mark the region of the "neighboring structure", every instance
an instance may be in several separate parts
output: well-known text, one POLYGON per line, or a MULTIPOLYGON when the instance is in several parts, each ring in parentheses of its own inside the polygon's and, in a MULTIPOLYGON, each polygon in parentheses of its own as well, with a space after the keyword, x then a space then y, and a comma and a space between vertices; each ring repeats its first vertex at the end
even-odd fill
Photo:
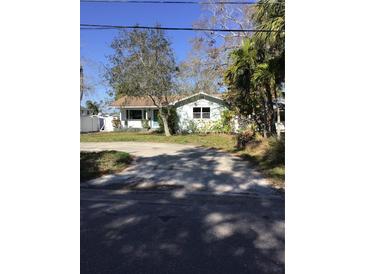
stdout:
MULTIPOLYGON (((179 121, 179 130, 183 131, 187 129, 192 120, 200 127, 220 119, 222 111, 226 109, 225 103, 221 98, 221 94, 210 95, 202 92, 191 95, 178 98, 171 103, 171 105, 175 106, 179 121)), ((123 96, 111 104, 112 106, 120 108, 120 119, 122 128, 143 128, 143 120, 146 120, 151 129, 155 129, 159 128, 158 119, 158 110, 149 97, 141 97, 123 96)))
POLYGON ((98 116, 96 115, 91 115, 92 111, 84 107, 80 107, 80 132, 84 133, 87 132, 95 132, 100 130, 100 120, 98 116))
POLYGON ((116 130, 113 124, 113 120, 118 120, 119 118, 117 114, 117 116, 111 115, 105 114, 107 115, 99 115, 100 127, 100 131, 105 131, 107 132, 116 130))
POLYGON ((94 115, 90 116, 80 116, 80 132, 84 133, 87 132, 96 132, 100 130, 100 120, 98 116, 97 115, 94 115))
POLYGON ((285 99, 283 98, 279 98, 274 102, 275 118, 275 125, 277 133, 278 138, 282 137, 281 136, 281 135, 285 135, 285 99))
POLYGON ((92 111, 84 107, 80 106, 80 116, 85 116, 92 115, 92 111))

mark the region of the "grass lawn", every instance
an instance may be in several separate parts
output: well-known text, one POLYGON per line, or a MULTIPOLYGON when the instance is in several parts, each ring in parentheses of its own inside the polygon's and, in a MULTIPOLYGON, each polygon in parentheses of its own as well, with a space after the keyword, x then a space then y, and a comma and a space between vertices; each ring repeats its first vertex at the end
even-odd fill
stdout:
POLYGON ((244 159, 250 161, 252 165, 262 172, 271 182, 274 186, 281 189, 285 189, 285 141, 272 138, 266 139, 262 138, 262 139, 254 141, 246 145, 246 148, 243 150, 238 152, 238 155, 244 159))
POLYGON ((106 174, 110 174, 122 171, 131 162, 132 158, 129 154, 125 152, 113 151, 104 151, 100 152, 80 152, 80 177, 81 181, 83 181, 99 177, 106 174))
POLYGON ((109 142, 124 141, 147 142, 174 143, 183 144, 192 144, 201 145, 206 147, 210 147, 232 152, 235 150, 235 139, 233 135, 223 134, 198 134, 178 135, 174 135, 167 138, 164 134, 154 133, 147 133, 125 132, 99 132, 95 133, 80 134, 80 142, 109 142))

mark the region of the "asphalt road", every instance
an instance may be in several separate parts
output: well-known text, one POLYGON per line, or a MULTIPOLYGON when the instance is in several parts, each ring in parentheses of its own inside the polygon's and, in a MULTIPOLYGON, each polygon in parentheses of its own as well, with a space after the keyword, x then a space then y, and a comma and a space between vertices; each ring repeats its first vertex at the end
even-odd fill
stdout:
POLYGON ((158 274, 171 273, 198 273, 202 274, 229 273, 284 273, 284 199, 262 177, 245 162, 230 154, 211 149, 187 145, 127 142, 111 143, 81 143, 81 150, 93 151, 108 150, 117 150, 129 152, 137 158, 131 167, 119 174, 106 176, 81 184, 81 273, 154 273, 158 274))
POLYGON ((169 273, 198 273, 202 274, 229 273, 284 273, 284 200, 280 198, 259 197, 254 195, 204 195, 188 194, 183 197, 178 197, 171 191, 150 191, 106 190, 81 188, 81 273, 152 273, 160 274, 169 273))

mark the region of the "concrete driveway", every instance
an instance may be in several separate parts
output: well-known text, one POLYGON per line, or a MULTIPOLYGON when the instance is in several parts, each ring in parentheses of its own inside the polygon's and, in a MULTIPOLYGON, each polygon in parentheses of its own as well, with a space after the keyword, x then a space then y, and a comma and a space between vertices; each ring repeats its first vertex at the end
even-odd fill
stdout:
POLYGON ((201 192, 219 194, 227 193, 234 194, 242 193, 256 195, 277 195, 277 191, 271 187, 269 183, 263 178, 261 174, 251 168, 248 163, 235 156, 228 153, 192 145, 188 145, 157 143, 127 142, 112 142, 104 143, 100 142, 90 143, 80 143, 80 149, 83 151, 92 151, 111 150, 124 151, 136 156, 134 163, 120 174, 108 175, 83 183, 83 186, 98 188, 128 188, 149 190, 168 189, 173 190, 175 196, 183 196, 188 193, 194 193, 201 192))

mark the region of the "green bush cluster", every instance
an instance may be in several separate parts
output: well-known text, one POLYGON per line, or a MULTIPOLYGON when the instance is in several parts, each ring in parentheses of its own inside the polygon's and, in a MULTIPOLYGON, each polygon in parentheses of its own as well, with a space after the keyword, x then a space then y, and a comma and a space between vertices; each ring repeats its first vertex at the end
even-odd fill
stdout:
POLYGON ((194 120, 189 120, 186 126, 186 130, 183 130, 187 132, 185 133, 197 133, 199 132, 199 128, 197 124, 194 120))
POLYGON ((268 164, 272 166, 281 165, 285 165, 285 138, 278 139, 272 136, 269 140, 269 149, 268 149, 263 157, 264 161, 268 163, 268 164))
POLYGON ((190 120, 186 122, 185 126, 182 128, 185 128, 179 132, 184 133, 224 133, 228 134, 233 132, 233 123, 234 113, 231 111, 226 110, 222 112, 222 114, 221 119, 220 119, 216 121, 194 120, 190 120))
MULTIPOLYGON (((168 118, 168 126, 171 134, 176 134, 178 130, 178 122, 179 122, 177 113, 175 108, 171 108, 170 110, 170 114, 168 118)), ((159 131, 163 133, 164 131, 164 127, 162 119, 159 113, 158 116, 159 131)), ((167 109, 163 109, 164 112, 167 113, 167 109)))
POLYGON ((255 132, 252 128, 248 128, 244 130, 236 135, 236 137, 237 145, 236 143, 237 149, 244 149, 249 142, 254 140, 255 138, 255 132))
POLYGON ((112 124, 114 128, 120 128, 121 126, 121 122, 119 118, 116 118, 112 120, 112 124))
POLYGON ((142 127, 145 129, 149 130, 151 128, 149 122, 150 121, 146 119, 142 119, 142 127))
POLYGON ((224 110, 221 115, 221 119, 213 123, 210 128, 210 132, 223 133, 232 133, 234 130, 233 121, 234 115, 235 115, 233 111, 228 110, 224 110))

